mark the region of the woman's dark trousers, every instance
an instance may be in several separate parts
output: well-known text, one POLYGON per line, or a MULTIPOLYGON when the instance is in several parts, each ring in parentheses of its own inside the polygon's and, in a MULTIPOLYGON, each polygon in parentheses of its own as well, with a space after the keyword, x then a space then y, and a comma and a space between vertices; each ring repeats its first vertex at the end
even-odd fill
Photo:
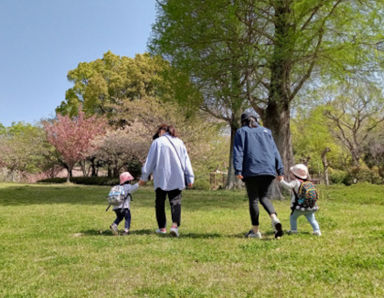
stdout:
POLYGON ((169 191, 165 191, 157 187, 156 191, 156 199, 155 203, 156 213, 156 217, 158 224, 158 228, 166 228, 166 224, 165 203, 167 194, 169 199, 171 209, 172 221, 173 222, 180 226, 181 216, 181 205, 182 191, 178 189, 173 190, 169 191))
POLYGON ((248 195, 249 201, 249 208, 251 220, 253 226, 259 226, 259 213, 258 202, 260 202, 269 215, 276 212, 270 199, 271 190, 273 181, 276 178, 272 176, 256 176, 252 177, 248 177, 244 179, 248 195))

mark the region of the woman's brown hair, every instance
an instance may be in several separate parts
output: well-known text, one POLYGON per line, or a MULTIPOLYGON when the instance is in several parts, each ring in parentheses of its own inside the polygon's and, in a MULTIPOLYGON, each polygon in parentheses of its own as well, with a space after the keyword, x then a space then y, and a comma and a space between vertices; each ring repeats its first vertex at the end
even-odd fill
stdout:
POLYGON ((153 138, 154 139, 158 138, 160 135, 160 131, 163 130, 166 132, 168 132, 171 136, 176 137, 177 137, 177 134, 175 129, 172 125, 162 124, 160 125, 159 125, 157 130, 153 138))

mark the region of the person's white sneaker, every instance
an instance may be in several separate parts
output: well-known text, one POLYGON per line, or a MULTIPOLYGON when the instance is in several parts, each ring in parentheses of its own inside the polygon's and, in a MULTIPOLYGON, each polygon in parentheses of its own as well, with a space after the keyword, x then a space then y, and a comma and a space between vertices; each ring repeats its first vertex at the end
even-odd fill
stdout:
POLYGON ((171 226, 170 231, 171 236, 178 237, 179 237, 179 235, 178 228, 176 227, 172 227, 171 226))
POLYGON ((117 236, 118 234, 118 229, 117 225, 113 223, 110 227, 111 230, 113 235, 117 236))
POLYGON ((245 237, 248 238, 253 238, 262 239, 262 236, 259 230, 257 233, 253 233, 255 232, 252 230, 251 230, 247 233, 246 233, 245 237))
POLYGON ((164 229, 156 229, 156 231, 154 231, 158 234, 166 234, 166 230, 164 229))
POLYGON ((318 231, 314 231, 312 234, 316 236, 321 236, 322 235, 320 230, 316 230, 318 231))

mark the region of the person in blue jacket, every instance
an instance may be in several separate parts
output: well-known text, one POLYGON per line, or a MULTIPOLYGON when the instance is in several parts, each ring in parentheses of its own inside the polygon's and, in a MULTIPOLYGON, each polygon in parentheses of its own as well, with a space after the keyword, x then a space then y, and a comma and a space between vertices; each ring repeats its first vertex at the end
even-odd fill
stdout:
POLYGON ((258 202, 260 202, 271 218, 272 224, 276 238, 282 237, 283 233, 282 227, 270 198, 272 182, 277 176, 278 180, 282 179, 284 172, 283 164, 270 130, 260 125, 257 120, 257 117, 245 111, 241 116, 241 121, 242 127, 237 130, 235 135, 233 153, 233 162, 236 176, 244 181, 249 199, 249 208, 252 225, 252 229, 246 234, 246 237, 253 238, 262 238, 259 228, 259 213, 258 202))

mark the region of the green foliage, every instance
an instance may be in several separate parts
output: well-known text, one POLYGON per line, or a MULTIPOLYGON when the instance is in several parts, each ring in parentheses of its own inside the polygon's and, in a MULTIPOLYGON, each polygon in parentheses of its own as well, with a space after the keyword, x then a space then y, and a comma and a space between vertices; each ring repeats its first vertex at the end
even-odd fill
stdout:
POLYGON ((56 110, 58 112, 62 114, 76 115, 79 106, 82 106, 84 111, 89 115, 100 114, 105 114, 110 117, 115 111, 113 106, 122 104, 125 101, 131 101, 137 99, 153 98, 158 95, 160 87, 165 84, 161 79, 160 74, 167 67, 167 63, 158 57, 151 57, 147 54, 138 54, 134 59, 123 56, 118 56, 109 51, 104 54, 102 59, 98 59, 91 62, 80 62, 77 68, 68 72, 68 80, 75 85, 66 91, 66 98, 56 110))
POLYGON ((348 175, 345 178, 343 182, 344 184, 349 185, 354 184, 358 182, 363 182, 375 184, 383 184, 384 180, 383 179, 378 173, 373 170, 370 169, 365 166, 361 166, 363 167, 353 167, 348 171, 348 175))
POLYGON ((346 184, 346 180, 348 176, 348 172, 346 171, 336 169, 332 169, 332 167, 329 172, 329 177, 331 184, 339 184, 343 183, 346 184))
POLYGON ((6 133, 6 129, 4 125, 0 123, 0 135, 2 135, 6 133))
MULTIPOLYGON (((244 192, 214 191, 183 191, 182 210, 182 223, 178 240, 168 236, 160 237, 153 232, 157 227, 154 212, 154 191, 150 188, 139 189, 135 194, 131 207, 132 217, 131 235, 124 237, 113 237, 108 227, 114 219, 114 212, 104 212, 106 205, 105 196, 110 187, 71 185, 38 185, 0 184, 0 229, 1 239, 0 278, 0 297, 50 297, 54 296, 83 297, 97 296, 200 297, 315 297, 319 296, 340 297, 383 297, 384 290, 381 286, 384 275, 383 233, 381 216, 384 211, 384 186, 361 184, 348 187, 336 185, 321 190, 325 198, 318 202, 321 209, 316 215, 323 233, 322 237, 316 238, 311 235, 311 227, 303 217, 298 220, 299 234, 274 240, 269 218, 266 212, 261 212, 260 228, 265 240, 245 239, 243 235, 249 228, 248 202, 244 192)), ((276 201, 275 205, 284 228, 289 229, 289 201, 276 201)))
POLYGON ((311 171, 315 173, 323 172, 323 168, 321 155, 326 148, 330 148, 330 152, 326 155, 328 161, 333 168, 343 168, 343 151, 331 134, 327 124, 327 120, 324 115, 325 106, 318 106, 310 110, 306 110, 298 108, 296 113, 296 117, 292 119, 291 126, 293 148, 295 157, 297 162, 309 159, 309 166, 311 171))
POLYGON ((7 168, 11 173, 18 172, 22 174, 39 172, 44 171, 49 163, 51 154, 53 150, 49 143, 47 142, 44 130, 41 127, 21 122, 17 122, 8 127, 4 128, 0 137, 0 164, 7 168))

